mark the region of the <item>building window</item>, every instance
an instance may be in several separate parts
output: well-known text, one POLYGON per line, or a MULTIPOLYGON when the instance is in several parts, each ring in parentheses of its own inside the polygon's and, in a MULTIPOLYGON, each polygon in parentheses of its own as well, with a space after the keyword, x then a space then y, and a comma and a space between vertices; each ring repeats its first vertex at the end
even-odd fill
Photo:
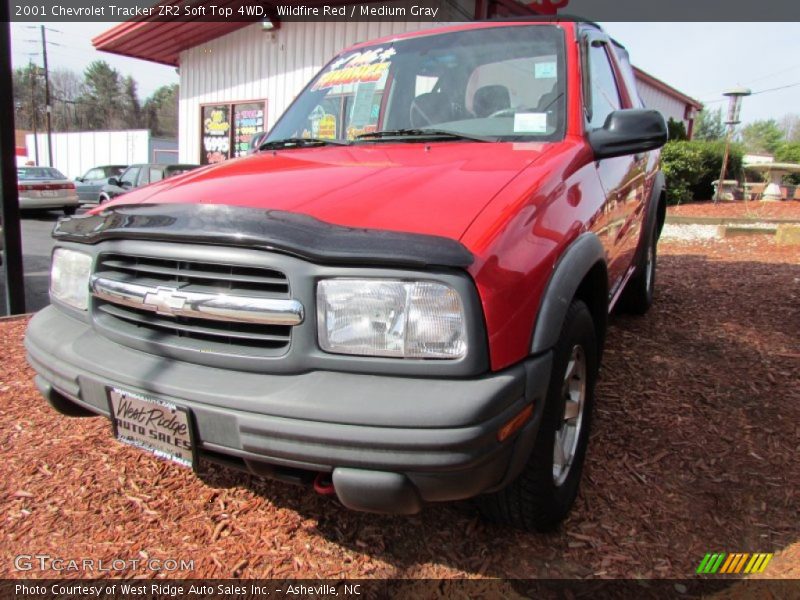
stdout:
POLYGON ((201 106, 201 150, 200 163, 204 165, 220 162, 229 158, 244 156, 248 153, 250 141, 255 134, 266 130, 266 100, 205 105, 201 106))

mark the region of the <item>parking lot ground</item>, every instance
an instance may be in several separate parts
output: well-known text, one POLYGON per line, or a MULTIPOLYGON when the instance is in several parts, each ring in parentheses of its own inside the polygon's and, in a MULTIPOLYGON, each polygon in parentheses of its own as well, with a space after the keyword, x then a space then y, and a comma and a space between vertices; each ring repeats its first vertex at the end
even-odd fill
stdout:
MULTIPOLYGON (((691 578, 706 552, 779 552, 764 575, 797 573, 796 541, 800 540, 799 498, 800 381, 800 259, 796 250, 758 236, 685 243, 661 243, 655 307, 644 317, 613 316, 609 331, 586 470, 576 507, 559 531, 546 535, 525 533, 483 523, 470 502, 429 507, 413 518, 353 513, 309 490, 208 466, 200 476, 114 441, 105 418, 69 419, 54 413, 36 393, 22 347, 25 320, 0 323, 3 359, 0 363, 0 508, 0 577, 53 576, 51 571, 14 571, 13 557, 21 553, 101 560, 141 558, 193 560, 193 570, 161 573, 173 577, 411 577, 594 577, 691 578)), ((133 569, 110 573, 115 576, 147 575, 133 569)), ((93 576, 86 572, 65 572, 62 576, 93 576)))
MULTIPOLYGON (((50 303, 48 295, 50 260, 53 244, 51 233, 58 218, 63 216, 62 211, 23 212, 21 226, 23 253, 23 263, 27 312, 36 312, 50 303)), ((5 285, 5 273, 0 267, 0 315, 6 314, 6 303, 5 295, 2 291, 5 285)))

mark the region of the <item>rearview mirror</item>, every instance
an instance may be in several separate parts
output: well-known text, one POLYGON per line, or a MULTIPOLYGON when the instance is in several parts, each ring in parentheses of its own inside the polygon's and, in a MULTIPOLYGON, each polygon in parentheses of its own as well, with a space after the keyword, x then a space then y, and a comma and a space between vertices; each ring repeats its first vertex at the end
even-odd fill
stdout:
POLYGON ((623 109, 611 113, 607 118, 603 127, 589 132, 587 137, 596 159, 600 159, 641 153, 659 148, 665 144, 668 138, 667 125, 661 113, 655 110, 641 109, 623 109))

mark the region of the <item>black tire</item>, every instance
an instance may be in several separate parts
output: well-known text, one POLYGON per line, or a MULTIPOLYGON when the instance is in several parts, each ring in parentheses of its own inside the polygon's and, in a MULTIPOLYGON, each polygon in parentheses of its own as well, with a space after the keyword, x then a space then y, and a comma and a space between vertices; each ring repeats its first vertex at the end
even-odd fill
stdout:
POLYGON ((518 477, 502 490, 480 497, 478 501, 481 512, 489 520, 529 531, 550 531, 557 527, 569 512, 576 498, 589 439, 594 401, 594 386, 598 370, 597 357, 598 353, 595 328, 589 309, 583 301, 574 301, 569 308, 557 343, 554 349, 553 366, 544 409, 543 418, 532 453, 525 467, 518 477), (557 477, 555 467, 555 444, 557 436, 566 432, 565 409, 567 404, 565 377, 576 347, 580 349, 585 367, 582 379, 585 391, 572 461, 568 469, 557 477))
POLYGON ((72 206, 71 207, 67 207, 63 208, 63 211, 64 215, 68 216, 72 216, 76 214, 77 208, 78 207, 72 206))
POLYGON ((110 201, 110 197, 105 194, 100 194, 98 198, 98 205, 106 203, 106 202, 110 201))
POLYGON ((653 301, 656 278, 657 254, 657 236, 655 232, 650 232, 647 239, 647 245, 635 272, 627 284, 620 299, 620 307, 623 312, 636 315, 644 315, 652 305, 653 301))

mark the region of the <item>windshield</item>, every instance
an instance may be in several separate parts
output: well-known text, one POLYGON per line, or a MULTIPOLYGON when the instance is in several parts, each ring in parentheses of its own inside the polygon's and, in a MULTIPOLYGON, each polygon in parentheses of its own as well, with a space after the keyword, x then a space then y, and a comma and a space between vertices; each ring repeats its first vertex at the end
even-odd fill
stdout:
POLYGON ((560 28, 550 25, 481 28, 413 38, 370 46, 343 53, 323 69, 286 112, 270 133, 267 142, 293 138, 352 141, 363 135, 384 131, 431 129, 467 136, 480 136, 494 140, 527 140, 548 141, 562 138, 565 125, 565 84, 564 37, 560 28))
POLYGON ((61 172, 54 168, 46 167, 24 167, 17 169, 17 176, 19 180, 50 179, 67 179, 61 172))

